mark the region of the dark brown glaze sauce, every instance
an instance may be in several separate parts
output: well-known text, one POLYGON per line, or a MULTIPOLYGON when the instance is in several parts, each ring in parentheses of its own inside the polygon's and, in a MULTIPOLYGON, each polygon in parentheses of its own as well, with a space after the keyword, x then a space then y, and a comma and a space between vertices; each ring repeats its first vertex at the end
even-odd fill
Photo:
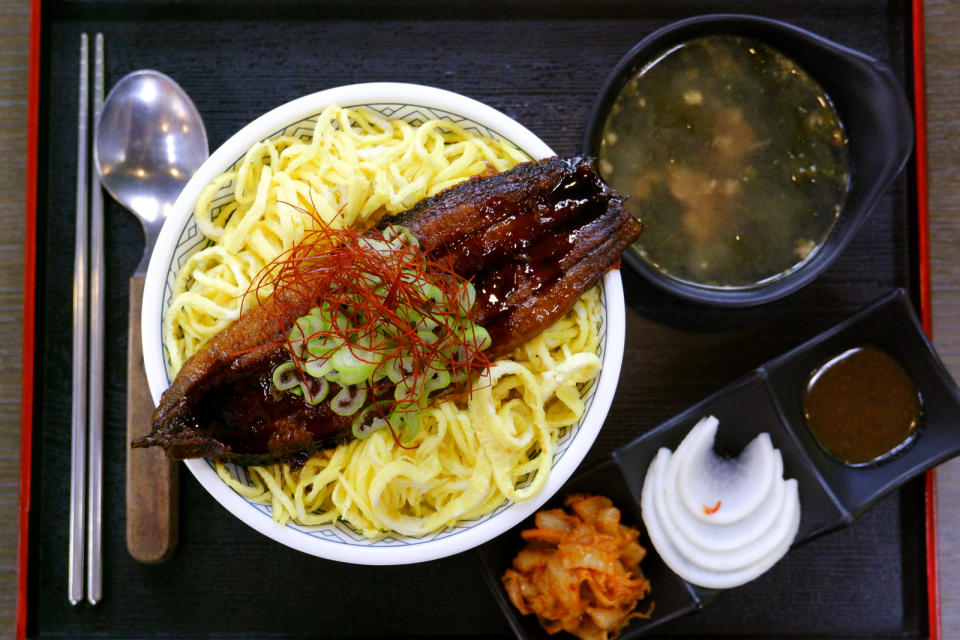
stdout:
MULTIPOLYGON (((353 416, 340 416, 332 411, 328 402, 311 405, 294 395, 279 392, 272 386, 272 370, 290 357, 285 351, 278 349, 269 357, 260 359, 256 367, 231 371, 217 381, 211 380, 208 386, 196 394, 191 411, 178 415, 182 422, 179 428, 200 435, 207 448, 205 457, 229 459, 247 464, 270 463, 281 457, 286 458, 304 450, 304 442, 324 443, 328 446, 347 440, 353 416)), ((188 450, 197 444, 192 442, 182 451, 175 440, 170 449, 171 457, 190 457, 188 450)), ((331 398, 340 388, 333 383, 331 398)))
POLYGON ((451 254, 473 259, 477 256, 484 269, 477 271, 466 268, 457 271, 466 277, 473 277, 478 299, 473 315, 488 318, 487 322, 512 308, 515 304, 558 280, 564 272, 564 258, 578 242, 582 228, 603 216, 608 202, 596 199, 599 178, 595 175, 572 177, 528 210, 517 211, 480 233, 455 241, 449 248, 451 254))
POLYGON ((803 402, 805 419, 814 437, 825 451, 845 464, 860 466, 879 462, 908 446, 916 435, 922 414, 922 399, 910 375, 893 356, 873 345, 862 345, 838 354, 812 372, 804 393, 803 402))
POLYGON ((590 157, 552 157, 539 162, 519 165, 508 172, 468 181, 436 197, 424 200, 411 210, 384 222, 406 226, 422 241, 431 259, 449 260, 454 271, 475 283, 477 299, 470 318, 487 329, 494 343, 489 358, 507 354, 565 313, 583 291, 594 285, 607 270, 618 264, 620 253, 640 232, 642 226, 631 218, 624 205, 624 198, 605 183, 596 171, 590 157))

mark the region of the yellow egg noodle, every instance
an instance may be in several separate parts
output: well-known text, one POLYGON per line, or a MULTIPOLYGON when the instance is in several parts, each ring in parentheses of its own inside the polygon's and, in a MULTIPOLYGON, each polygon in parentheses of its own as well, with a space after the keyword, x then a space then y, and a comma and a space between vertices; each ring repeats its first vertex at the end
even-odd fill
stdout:
MULTIPOLYGON (((493 511, 506 500, 523 500, 537 493, 546 482, 560 433, 580 420, 585 410, 581 389, 599 374, 599 329, 603 311, 598 289, 583 295, 569 313, 506 360, 498 361, 465 399, 435 405, 423 411, 415 448, 401 448, 386 430, 315 455, 296 473, 283 464, 247 467, 248 485, 232 476, 227 467, 218 463, 217 472, 233 489, 247 498, 271 504, 275 521, 313 525, 342 520, 372 539, 391 532, 419 536, 493 511)), ((254 145, 237 165, 211 182, 199 197, 194 211, 197 228, 211 243, 188 259, 177 274, 172 302, 164 317, 164 341, 174 372, 209 339, 239 317, 244 292, 271 260, 300 241, 313 223, 312 210, 334 228, 372 225, 382 214, 403 212, 420 200, 484 171, 503 171, 528 158, 509 143, 473 135, 450 121, 432 120, 416 127, 368 109, 329 107, 320 115, 310 138, 283 135, 254 145)))

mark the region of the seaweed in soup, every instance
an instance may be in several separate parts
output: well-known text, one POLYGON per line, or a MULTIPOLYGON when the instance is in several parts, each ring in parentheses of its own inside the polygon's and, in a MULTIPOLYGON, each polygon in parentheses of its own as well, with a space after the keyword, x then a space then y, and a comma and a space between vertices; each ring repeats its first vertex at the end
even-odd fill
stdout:
POLYGON ((809 259, 829 234, 845 200, 849 178, 849 151, 842 123, 828 95, 812 77, 787 57, 760 41, 739 36, 723 35, 694 39, 670 50, 632 76, 616 99, 605 123, 598 157, 601 172, 614 188, 631 195, 628 208, 648 229, 630 249, 659 270, 678 280, 714 287, 745 288, 786 275, 809 259))

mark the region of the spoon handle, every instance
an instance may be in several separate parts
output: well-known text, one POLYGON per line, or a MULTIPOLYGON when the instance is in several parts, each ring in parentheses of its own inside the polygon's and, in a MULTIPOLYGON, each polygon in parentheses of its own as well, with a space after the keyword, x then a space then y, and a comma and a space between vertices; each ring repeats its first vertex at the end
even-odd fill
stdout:
POLYGON ((140 318, 145 278, 141 275, 134 275, 129 282, 128 368, 127 373, 127 406, 126 527, 127 547, 130 554, 136 561, 152 564, 163 562, 174 552, 177 543, 178 531, 177 521, 178 469, 176 463, 168 460, 162 448, 131 449, 130 442, 150 432, 151 418, 154 408, 145 373, 142 349, 140 318))

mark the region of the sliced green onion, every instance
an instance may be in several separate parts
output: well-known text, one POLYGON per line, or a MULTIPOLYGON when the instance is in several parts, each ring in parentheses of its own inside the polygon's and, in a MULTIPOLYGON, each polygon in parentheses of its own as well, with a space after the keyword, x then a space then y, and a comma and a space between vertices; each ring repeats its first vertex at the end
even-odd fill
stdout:
POLYGON ((390 422, 386 419, 377 413, 378 405, 371 405, 359 413, 352 423, 352 432, 355 437, 361 439, 365 439, 375 432, 381 430, 390 426, 390 422))
POLYGON ((307 351, 312 355, 318 357, 330 357, 340 346, 344 344, 344 340, 336 336, 327 335, 325 336, 318 336, 311 339, 307 342, 307 351))
POLYGON ((420 286, 420 288, 423 293, 424 297, 437 304, 441 304, 444 300, 444 294, 437 286, 431 283, 427 283, 420 286))
POLYGON ((297 372, 294 362, 291 360, 278 365, 273 371, 272 380, 273 384, 278 390, 283 391, 292 389, 300 384, 300 378, 297 372))
POLYGON ((380 362, 380 356, 375 352, 356 345, 345 344, 336 351, 330 359, 331 366, 338 372, 338 380, 345 385, 355 385, 370 379, 380 362))
POLYGON ((460 384, 464 382, 468 379, 468 371, 466 367, 462 366, 455 366, 452 373, 451 384, 460 384))
POLYGON ((330 358, 324 358, 318 357, 305 361, 303 365, 303 371, 313 378, 326 380, 326 376, 334 370, 330 358))
POLYGON ((408 376, 413 373, 413 356, 402 356, 400 357, 391 359, 384 367, 388 377, 392 383, 397 384, 404 380, 408 376))
POLYGON ((387 367, 388 363, 381 361, 375 368, 370 378, 371 382, 377 382, 385 378, 388 378, 389 374, 387 367))
POLYGON ((313 307, 310 311, 310 315, 311 315, 320 320, 323 321, 327 315, 329 311, 329 304, 325 302, 318 306, 313 307))
POLYGON ((475 323, 471 323, 464 332, 464 336, 469 338, 477 345, 480 350, 484 350, 488 348, 492 345, 492 339, 488 331, 483 327, 475 323))
POLYGON ((383 231, 383 236, 395 249, 399 249, 405 246, 420 247, 419 241, 408 228, 400 225, 390 225, 383 231))
POLYGON ((371 280, 377 281, 371 285, 372 292, 381 300, 385 300, 390 291, 389 287, 385 286, 380 278, 369 274, 364 275, 371 280))
POLYGON ((396 407, 390 417, 390 423, 394 430, 400 433, 401 441, 408 444, 416 435, 419 429, 420 420, 419 415, 419 409, 425 407, 426 403, 424 400, 417 401, 409 400, 405 400, 397 403, 396 407))
POLYGON ((306 334, 305 338, 320 337, 316 334, 326 334, 333 330, 337 330, 341 331, 349 328, 349 322, 345 315, 338 309, 334 308, 328 302, 323 302, 320 307, 314 307, 309 315, 301 318, 310 318, 312 331, 306 334))
POLYGON ((424 316, 410 306, 403 305, 397 308, 396 312, 399 317, 411 326, 416 326, 424 316))
POLYGON ((302 316, 295 321, 294 325, 288 335, 290 345, 293 351, 298 355, 304 355, 304 343, 314 335, 324 332, 328 330, 327 323, 324 319, 316 315, 311 311, 309 314, 302 316))
POLYGON ((327 377, 334 369, 332 361, 332 355, 343 345, 343 340, 334 336, 320 336, 310 340, 307 344, 307 349, 312 357, 305 360, 303 367, 304 371, 315 378, 327 377))
POLYGON ((395 385, 394 390, 394 399, 398 402, 397 407, 399 407, 401 403, 407 402, 411 392, 411 385, 405 378, 395 385))
POLYGON ((466 316, 472 308, 476 300, 476 290, 474 286, 471 282, 467 282, 464 286, 459 289, 457 298, 457 302, 459 306, 458 311, 461 317, 466 317, 466 316))
POLYGON ((364 248, 375 252, 382 256, 387 256, 395 250, 394 248, 388 240, 367 236, 362 236, 357 241, 357 245, 364 248))
POLYGON ((329 392, 329 382, 324 378, 316 379, 312 378, 306 381, 302 381, 300 387, 302 390, 304 398, 309 404, 316 405, 323 401, 327 396, 329 392))
POLYGON ((402 442, 407 443, 411 442, 415 437, 419 429, 419 413, 416 411, 412 411, 404 413, 404 425, 401 437, 402 442))
POLYGON ((424 330, 422 329, 417 331, 418 337, 426 344, 431 346, 435 344, 439 339, 439 338, 436 334, 429 330, 424 330))
POLYGON ((421 408, 425 407, 427 403, 427 397, 424 391, 424 380, 421 379, 413 380, 413 375, 397 383, 394 389, 394 398, 397 402, 399 406, 417 401, 421 404, 421 408))
POLYGON ((428 315, 423 315, 415 325, 418 330, 418 334, 421 331, 433 332, 440 326, 434 318, 428 315))
POLYGON ((295 355, 302 355, 302 348, 304 340, 304 336, 298 319, 288 334, 288 340, 289 344, 288 349, 290 351, 295 355))
POLYGON ((358 411, 366 400, 367 389, 353 384, 352 386, 343 386, 331 401, 330 406, 331 410, 335 413, 342 416, 348 416, 352 415, 358 411))
POLYGON ((427 378, 424 384, 424 392, 428 394, 446 387, 450 385, 452 379, 449 371, 445 370, 436 370, 427 378))

